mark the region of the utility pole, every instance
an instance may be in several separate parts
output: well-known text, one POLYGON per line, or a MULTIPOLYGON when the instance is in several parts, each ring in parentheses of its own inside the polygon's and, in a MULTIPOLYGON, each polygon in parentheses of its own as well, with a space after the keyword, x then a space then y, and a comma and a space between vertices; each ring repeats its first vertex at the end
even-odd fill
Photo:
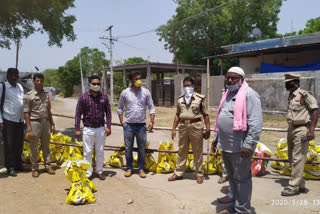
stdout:
POLYGON ((18 69, 18 65, 19 55, 20 41, 20 39, 17 39, 16 46, 16 69, 18 69))
POLYGON ((80 69, 81 75, 81 79, 82 93, 85 93, 85 91, 83 79, 82 63, 81 53, 80 51, 79 55, 80 69))
POLYGON ((173 30, 172 28, 173 34, 173 44, 174 54, 174 58, 176 69, 176 74, 179 74, 178 62, 176 48, 176 25, 173 25, 173 30))
POLYGON ((113 57, 112 50, 113 40, 115 40, 112 36, 112 31, 113 25, 109 26, 106 30, 107 31, 109 31, 109 38, 105 37, 100 37, 100 39, 102 39, 109 40, 110 42, 109 53, 110 51, 110 67, 109 65, 110 69, 110 104, 113 105, 113 94, 114 96, 113 91, 113 57))

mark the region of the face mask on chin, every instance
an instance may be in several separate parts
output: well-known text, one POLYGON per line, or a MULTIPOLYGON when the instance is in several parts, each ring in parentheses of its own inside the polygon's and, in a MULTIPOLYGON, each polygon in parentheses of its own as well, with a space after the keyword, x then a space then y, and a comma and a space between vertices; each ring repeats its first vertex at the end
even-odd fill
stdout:
POLYGON ((241 79, 239 82, 233 85, 226 85, 226 89, 230 91, 232 93, 237 92, 240 88, 242 84, 242 83, 241 79))
POLYGON ((89 84, 90 91, 91 90, 96 92, 100 91, 100 85, 93 85, 89 84))

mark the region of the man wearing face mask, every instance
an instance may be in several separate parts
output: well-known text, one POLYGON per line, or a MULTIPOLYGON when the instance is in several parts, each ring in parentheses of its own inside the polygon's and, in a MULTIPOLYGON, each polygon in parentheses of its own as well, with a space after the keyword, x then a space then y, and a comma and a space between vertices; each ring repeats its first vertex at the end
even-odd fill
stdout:
POLYGON ((182 179, 185 169, 189 148, 189 144, 191 143, 196 171, 196 180, 198 184, 203 184, 203 171, 202 167, 203 161, 203 138, 208 139, 210 136, 210 124, 208 112, 207 107, 207 101, 204 95, 199 94, 194 91, 194 79, 191 77, 187 77, 183 80, 184 90, 184 95, 180 96, 177 102, 177 110, 174 121, 172 129, 172 139, 174 139, 176 135, 176 128, 179 123, 179 149, 177 163, 177 167, 173 175, 167 179, 169 181, 173 181, 182 179), (203 124, 203 118, 207 130, 203 132, 204 125, 203 124))
POLYGON ((93 150, 95 147, 96 161, 96 171, 97 175, 100 180, 106 179, 103 173, 104 149, 105 141, 105 137, 111 135, 111 109, 108 98, 104 93, 100 92, 100 77, 96 75, 93 75, 88 78, 90 90, 79 97, 78 103, 76 108, 75 123, 75 137, 80 138, 80 126, 81 114, 84 117, 82 118, 84 126, 83 131, 84 155, 84 159, 90 163, 90 168, 87 170, 86 177, 91 179, 93 178, 92 155, 93 150), (106 122, 104 121, 106 116, 106 122))
POLYGON ((289 182, 289 186, 284 189, 281 193, 282 196, 290 196, 297 195, 300 193, 307 193, 308 191, 305 187, 305 182, 303 178, 304 165, 305 163, 309 145, 309 141, 314 140, 314 132, 318 119, 318 106, 317 102, 312 93, 305 90, 299 88, 300 84, 300 75, 294 74, 285 74, 285 80, 284 80, 286 88, 289 91, 287 120, 289 125, 287 137, 288 149, 288 154, 291 166, 291 177, 289 182))
MULTIPOLYGON (((250 202, 251 200, 252 188, 251 165, 251 157, 259 140, 262 127, 262 113, 260 97, 253 89, 249 87, 247 83, 244 79, 245 73, 240 67, 231 67, 226 74, 226 92, 223 96, 220 102, 217 114, 214 132, 218 135, 218 142, 222 151, 222 156, 227 173, 232 194, 229 197, 232 197, 233 204, 229 207, 222 210, 218 213, 252 213, 250 202)), ((229 198, 226 196, 222 198, 218 198, 218 201, 224 201, 229 198)))
POLYGON ((130 177, 132 174, 133 168, 132 164, 133 160, 133 150, 134 138, 136 138, 138 149, 138 173, 141 178, 147 177, 144 171, 145 157, 145 150, 147 139, 147 135, 146 130, 150 131, 153 129, 155 116, 155 110, 151 94, 147 88, 141 87, 141 74, 138 72, 133 72, 129 74, 129 79, 132 86, 122 91, 120 95, 117 111, 121 125, 123 126, 124 134, 125 147, 126 167, 127 169, 124 175, 126 177, 130 177), (146 113, 147 107, 149 107, 150 121, 147 129, 146 125, 146 113), (125 117, 122 116, 125 111, 125 117))

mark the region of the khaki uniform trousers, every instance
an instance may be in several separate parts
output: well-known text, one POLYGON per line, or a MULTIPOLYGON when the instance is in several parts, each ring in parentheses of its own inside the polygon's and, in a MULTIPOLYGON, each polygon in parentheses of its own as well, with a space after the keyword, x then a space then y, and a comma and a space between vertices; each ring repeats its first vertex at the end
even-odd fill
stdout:
POLYGON ((289 128, 288 131, 287 141, 288 145, 288 153, 289 159, 291 166, 291 177, 289 183, 289 188, 295 191, 298 191, 300 186, 300 188, 304 188, 305 186, 305 181, 303 177, 303 175, 304 167, 308 150, 309 143, 306 138, 306 134, 308 130, 307 127, 301 126, 303 127, 293 128, 289 128))
POLYGON ((188 125, 180 124, 179 129, 179 148, 176 168, 175 173, 178 176, 182 176, 184 173, 187 159, 188 155, 189 145, 191 143, 193 153, 194 157, 194 162, 196 169, 196 175, 199 176, 203 176, 203 171, 202 167, 203 161, 203 129, 196 128, 194 127, 195 123, 188 125))
POLYGON ((44 163, 46 168, 50 166, 50 152, 49 148, 50 142, 50 125, 49 121, 37 122, 39 121, 30 121, 32 130, 35 137, 34 138, 30 143, 30 149, 32 168, 34 170, 38 170, 39 166, 37 162, 38 152, 38 143, 40 139, 41 143, 40 149, 41 148, 43 153, 44 163))

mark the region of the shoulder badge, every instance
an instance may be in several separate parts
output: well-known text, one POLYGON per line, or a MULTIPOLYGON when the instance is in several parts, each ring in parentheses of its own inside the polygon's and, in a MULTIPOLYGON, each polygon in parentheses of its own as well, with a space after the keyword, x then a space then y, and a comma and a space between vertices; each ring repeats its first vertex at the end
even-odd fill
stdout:
POLYGON ((204 95, 200 94, 197 93, 196 96, 203 100, 205 97, 204 95))

